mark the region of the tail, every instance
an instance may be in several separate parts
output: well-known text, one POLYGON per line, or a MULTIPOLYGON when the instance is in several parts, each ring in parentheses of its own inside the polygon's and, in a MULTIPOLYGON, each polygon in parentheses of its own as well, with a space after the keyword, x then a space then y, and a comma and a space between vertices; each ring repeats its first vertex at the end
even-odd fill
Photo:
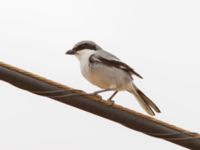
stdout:
POLYGON ((149 114, 153 116, 155 115, 154 111, 158 113, 162 112, 160 110, 156 105, 157 104, 154 104, 152 100, 151 100, 140 90, 133 84, 132 88, 133 87, 131 90, 128 91, 131 93, 135 96, 142 108, 149 114))

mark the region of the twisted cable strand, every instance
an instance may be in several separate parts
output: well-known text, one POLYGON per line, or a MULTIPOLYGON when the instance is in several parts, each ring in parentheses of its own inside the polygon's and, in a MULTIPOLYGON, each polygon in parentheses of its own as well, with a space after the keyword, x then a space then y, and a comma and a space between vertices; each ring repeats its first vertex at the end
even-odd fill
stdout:
MULTIPOLYGON (((120 123, 125 126, 144 133, 148 135, 164 139, 179 145, 193 149, 200 149, 200 134, 188 131, 167 123, 145 115, 121 106, 116 104, 110 105, 108 106, 107 102, 101 99, 101 97, 97 95, 92 95, 80 90, 74 89, 70 87, 61 84, 37 75, 12 66, 2 62, 0 62, 0 79, 6 76, 5 75, 1 68, 10 70, 14 73, 17 73, 25 76, 29 78, 35 79, 39 82, 47 84, 54 87, 53 90, 37 89, 31 90, 33 89, 22 88, 31 92, 39 95, 46 96, 59 101, 69 104, 66 100, 70 100, 73 99, 70 104, 73 102, 73 106, 80 108, 106 118, 120 123), (86 97, 85 101, 81 101, 83 104, 86 100, 92 102, 94 100, 96 108, 103 110, 105 109, 110 112, 97 112, 90 106, 86 108, 82 105, 78 107, 78 104, 74 104, 75 100, 79 100, 82 97, 86 97), (129 119, 128 121, 133 120, 132 124, 128 123, 123 120, 122 116, 129 119), (159 130, 152 128, 152 123, 156 126, 163 127, 163 131, 160 127, 159 130), (147 128, 151 126, 151 131, 147 128), (118 114, 120 116, 115 116, 114 114, 118 114), (151 132, 152 129, 155 132, 151 132), (123 116, 126 114, 128 116, 123 116), (173 132, 172 134, 171 129, 173 132)), ((21 88, 14 80, 5 80, 8 82, 20 88, 21 88)), ((22 81, 22 79, 19 80, 22 81)))

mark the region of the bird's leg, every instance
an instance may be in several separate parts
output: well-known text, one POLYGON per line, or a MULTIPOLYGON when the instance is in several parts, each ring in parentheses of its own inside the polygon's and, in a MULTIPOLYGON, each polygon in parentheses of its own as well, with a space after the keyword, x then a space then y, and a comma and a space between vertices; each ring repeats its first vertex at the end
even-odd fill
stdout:
POLYGON ((109 105, 113 105, 114 103, 115 102, 111 99, 119 92, 117 91, 116 91, 108 98, 107 102, 109 105))
POLYGON ((95 92, 87 94, 88 95, 95 95, 98 96, 102 101, 102 97, 99 95, 97 94, 102 93, 107 91, 111 91, 115 89, 105 89, 103 90, 95 91, 95 92))
POLYGON ((108 99, 108 101, 112 101, 112 99, 118 92, 119 91, 115 91, 108 99))
POLYGON ((115 89, 106 89, 102 90, 96 91, 91 94, 93 94, 97 95, 97 94, 109 91, 113 91, 115 89))

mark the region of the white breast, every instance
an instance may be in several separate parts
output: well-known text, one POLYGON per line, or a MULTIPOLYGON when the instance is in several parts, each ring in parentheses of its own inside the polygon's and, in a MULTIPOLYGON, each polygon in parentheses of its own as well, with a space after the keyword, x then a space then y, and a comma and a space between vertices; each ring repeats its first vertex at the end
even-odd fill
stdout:
POLYGON ((93 64, 91 67, 89 64, 89 57, 94 54, 96 53, 96 51, 86 50, 82 50, 75 56, 79 59, 80 63, 80 67, 82 75, 90 82, 95 85, 103 89, 113 88, 121 90, 127 89, 126 88, 127 83, 132 83, 132 78, 125 72, 123 70, 107 66, 100 64, 93 64))
POLYGON ((90 81, 90 76, 91 76, 90 72, 89 63, 89 57, 95 53, 96 51, 89 50, 85 49, 87 50, 82 50, 78 52, 79 53, 75 55, 78 59, 80 63, 80 67, 82 75, 88 80, 90 81))

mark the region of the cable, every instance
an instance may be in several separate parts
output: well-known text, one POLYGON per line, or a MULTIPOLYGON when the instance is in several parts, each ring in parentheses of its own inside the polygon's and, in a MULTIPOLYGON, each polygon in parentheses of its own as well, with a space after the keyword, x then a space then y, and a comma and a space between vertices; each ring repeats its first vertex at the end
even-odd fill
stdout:
POLYGON ((200 150, 200 134, 191 132, 180 128, 162 121, 156 119, 142 114, 132 110, 128 109, 116 104, 110 105, 103 100, 102 100, 100 96, 96 95, 92 95, 80 90, 74 89, 39 76, 23 70, 4 63, 0 61, 0 79, 13 85, 17 87, 28 91, 35 94, 48 97, 55 100, 75 107, 97 115, 103 117, 121 124, 131 129, 141 132, 150 136, 157 137, 182 146, 191 149, 196 150, 200 150))

